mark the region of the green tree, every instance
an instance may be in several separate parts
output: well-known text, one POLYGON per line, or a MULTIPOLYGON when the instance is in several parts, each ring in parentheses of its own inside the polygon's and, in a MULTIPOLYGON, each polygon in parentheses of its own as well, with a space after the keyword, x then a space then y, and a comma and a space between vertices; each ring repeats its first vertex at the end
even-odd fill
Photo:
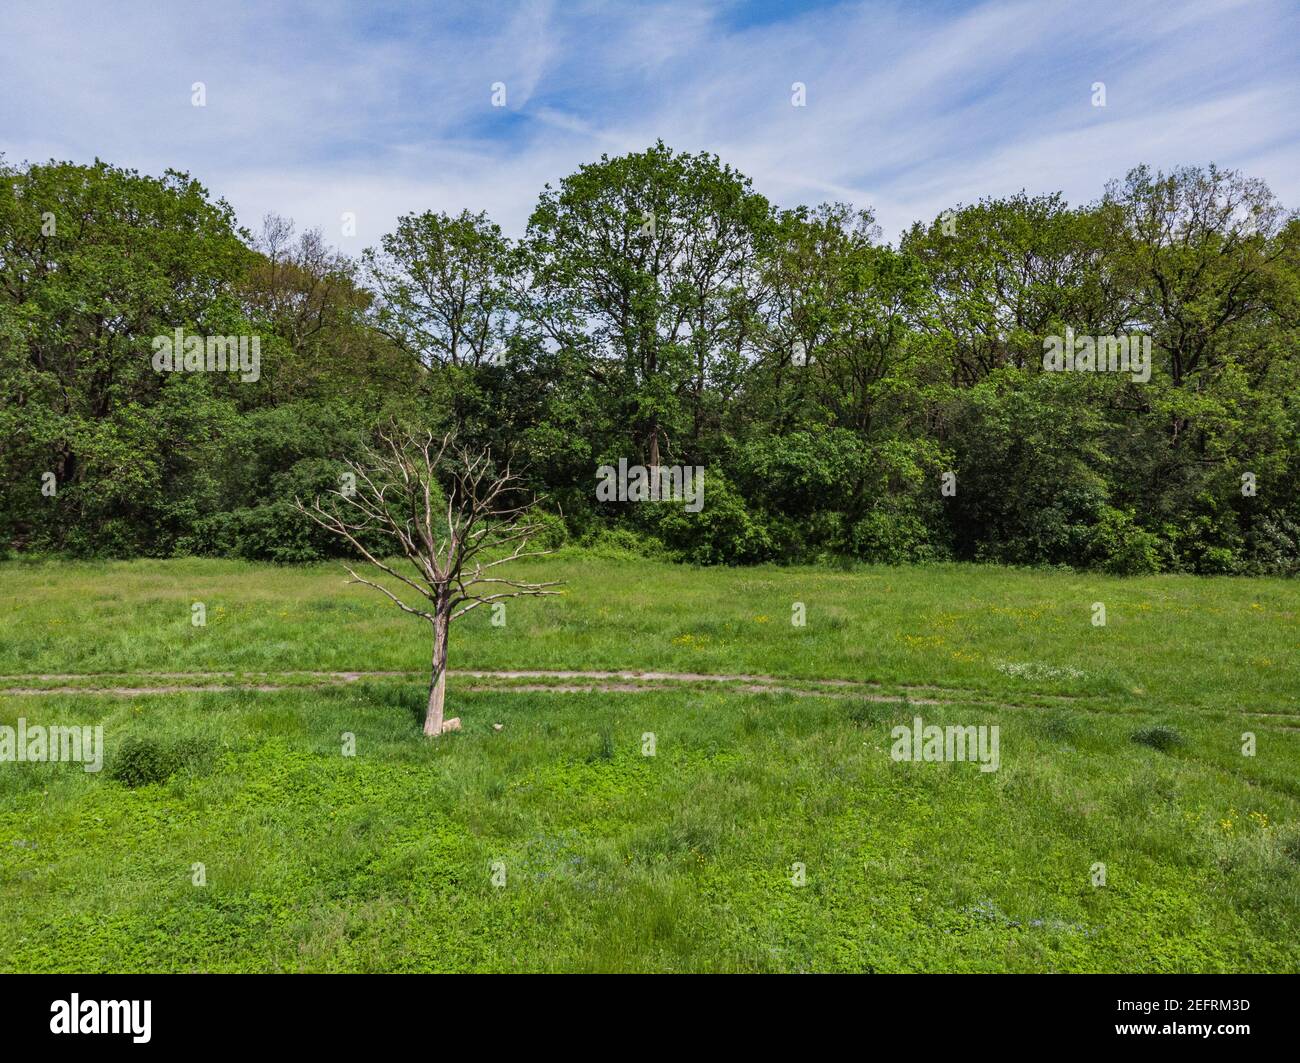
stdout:
POLYGON ((98 161, 88 167, 65 163, 0 168, 0 388, 3 398, 4 477, 14 492, 5 508, 11 538, 32 544, 81 550, 158 552, 173 533, 171 509, 201 468, 206 431, 226 416, 237 383, 155 371, 151 338, 181 328, 190 333, 240 334, 249 329, 230 287, 248 266, 249 252, 237 233, 231 209, 186 175, 173 171, 154 179, 98 161), (41 494, 42 478, 48 471, 56 494, 41 494))
POLYGON ((454 217, 437 211, 401 216, 395 230, 382 238, 380 250, 368 249, 363 257, 368 275, 378 295, 375 316, 376 326, 424 366, 479 367, 502 355, 511 320, 511 281, 518 271, 518 260, 511 244, 485 214, 465 211, 454 217))
POLYGON ((1123 182, 1109 182, 1103 205, 1109 225, 1109 260, 1118 277, 1133 293, 1133 316, 1150 330, 1155 346, 1166 354, 1168 373, 1176 388, 1223 364, 1242 326, 1264 315, 1284 294, 1280 289, 1279 262, 1294 249, 1300 234, 1264 182, 1212 165, 1205 168, 1183 167, 1166 174, 1141 166, 1131 170, 1123 182))
POLYGON ((1034 197, 1022 193, 1003 199, 990 199, 944 212, 927 227, 917 222, 905 236, 901 248, 921 260, 932 292, 926 318, 919 321, 948 365, 951 382, 969 387, 1000 367, 1039 367, 1044 335, 1059 333, 1066 324, 1082 334, 1108 334, 1118 331, 1128 315, 1125 289, 1116 283, 1105 257, 1104 229, 1093 209, 1070 210, 1059 193, 1034 197))
POLYGON ((544 190, 529 223, 532 305, 552 341, 587 356, 589 374, 617 412, 617 421, 631 427, 632 441, 650 466, 657 466, 666 447, 681 457, 695 447, 739 386, 747 338, 759 294, 759 257, 772 212, 766 200, 752 190, 750 181, 709 154, 678 154, 659 142, 647 151, 612 158, 605 156, 544 190))

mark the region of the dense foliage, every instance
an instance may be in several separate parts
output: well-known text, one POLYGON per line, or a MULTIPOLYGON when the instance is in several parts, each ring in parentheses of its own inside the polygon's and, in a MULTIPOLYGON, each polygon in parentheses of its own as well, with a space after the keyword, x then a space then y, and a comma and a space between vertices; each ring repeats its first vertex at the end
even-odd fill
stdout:
POLYGON ((549 539, 604 539, 701 563, 854 558, 895 563, 951 558, 1103 568, 1116 573, 1300 571, 1300 225, 1259 181, 1211 166, 1158 173, 1140 166, 1086 207, 1023 194, 956 207, 884 245, 870 213, 841 204, 778 210, 716 156, 677 154, 660 143, 643 153, 599 160, 543 191, 523 239, 510 240, 483 213, 409 215, 357 262, 273 216, 256 236, 237 228, 231 207, 179 172, 154 178, 103 164, 0 165, 0 539, 12 550, 119 556, 201 553, 287 561, 317 558, 336 548, 294 511, 292 500, 338 486, 342 463, 389 419, 459 428, 466 439, 515 456, 556 513, 549 539), (598 466, 628 464, 704 467, 704 507, 697 514, 678 502, 603 503, 595 495, 598 466), (1148 338, 1151 374, 1044 370, 1045 339, 1063 336, 1148 338), (257 337, 261 358, 256 373, 160 371, 156 336, 257 337))

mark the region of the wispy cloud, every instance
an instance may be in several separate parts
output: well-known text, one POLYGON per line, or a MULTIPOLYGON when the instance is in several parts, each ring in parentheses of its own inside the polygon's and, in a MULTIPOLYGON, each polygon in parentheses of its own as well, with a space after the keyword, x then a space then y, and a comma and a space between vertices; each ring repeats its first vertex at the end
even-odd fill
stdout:
POLYGON ((1009 0, 1002 2, 785 4, 526 2, 494 5, 340 4, 10 4, 0 18, 0 148, 11 160, 98 157, 155 173, 169 166, 188 170, 234 205, 244 225, 273 210, 315 226, 348 251, 373 243, 406 210, 485 208, 513 232, 521 231, 542 185, 603 154, 639 149, 660 137, 678 149, 716 151, 782 204, 840 198, 876 208, 887 236, 954 203, 1017 190, 1062 191, 1075 203, 1099 196, 1104 181, 1143 161, 1162 166, 1213 160, 1265 178, 1289 206, 1300 206, 1300 13, 1292 0, 1205 0, 1172 6, 1162 0, 1009 0), (342 237, 339 217, 348 210, 359 218, 356 238, 342 237), (191 84, 206 83, 207 107, 190 106, 191 84), (791 106, 792 83, 806 84, 807 106, 791 106), (492 107, 492 83, 506 84, 507 106, 492 107), (1106 83, 1107 106, 1092 106, 1092 84, 1106 83))

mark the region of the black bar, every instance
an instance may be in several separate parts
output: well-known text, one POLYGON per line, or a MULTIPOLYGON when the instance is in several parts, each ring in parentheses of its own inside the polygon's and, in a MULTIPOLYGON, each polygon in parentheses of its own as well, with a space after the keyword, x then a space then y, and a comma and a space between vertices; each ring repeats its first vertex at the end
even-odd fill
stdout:
POLYGON ((559 975, 0 975, 5 1049, 57 1047, 93 1052, 115 1043, 131 1051, 265 1047, 342 1050, 413 1041, 435 1051, 476 1045, 488 1058, 501 1049, 606 1053, 638 1044, 678 1053, 710 1043, 810 1050, 829 1038, 864 1049, 886 1045, 1053 1048, 1131 1045, 1214 1051, 1295 1045, 1295 1002, 1300 980, 1296 975, 1115 975, 657 976, 559 975), (137 1043, 132 1033, 53 1033, 51 1023, 69 1013, 73 993, 83 1015, 103 1016, 98 1001, 133 1001, 149 1005, 148 1042, 137 1043), (1210 1026, 1210 1035, 1177 1028, 1210 1026))

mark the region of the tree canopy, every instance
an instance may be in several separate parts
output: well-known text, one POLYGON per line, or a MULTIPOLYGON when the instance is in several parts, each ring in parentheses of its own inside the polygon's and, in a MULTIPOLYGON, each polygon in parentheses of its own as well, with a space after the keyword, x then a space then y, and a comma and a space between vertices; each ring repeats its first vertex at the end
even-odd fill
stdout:
POLYGON ((274 215, 255 234, 239 229, 231 207, 185 173, 146 176, 102 162, 0 165, 0 544, 11 550, 114 556, 208 553, 295 562, 333 555, 341 546, 292 505, 332 489, 383 423, 415 424, 515 458, 527 489, 552 499, 551 540, 606 541, 699 563, 840 559, 899 562, 950 558, 1105 568, 1110 571, 1293 572, 1300 570, 1300 223, 1259 180, 1211 165, 1161 172, 1139 165, 1082 206, 1027 192, 952 207, 884 244, 869 207, 840 202, 780 209, 723 160, 655 146, 595 161, 541 192, 525 233, 511 240, 482 212, 409 214, 357 261, 274 215), (620 461, 707 469, 705 506, 602 504, 595 495, 596 468, 620 461), (172 337, 257 342, 258 373, 159 371, 153 357, 159 337, 172 337), (1064 335, 1098 351, 1151 349, 1149 379, 1113 370, 1056 372, 1044 366, 1045 343, 1064 335))

